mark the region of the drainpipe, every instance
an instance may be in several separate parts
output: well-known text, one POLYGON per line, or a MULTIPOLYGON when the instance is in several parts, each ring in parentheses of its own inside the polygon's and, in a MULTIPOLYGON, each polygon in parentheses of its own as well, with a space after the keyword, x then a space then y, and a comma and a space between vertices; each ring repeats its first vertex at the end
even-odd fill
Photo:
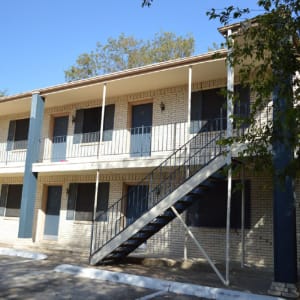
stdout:
MULTIPOLYGON (((231 147, 228 145, 227 152, 228 179, 227 204, 226 230, 226 285, 229 285, 229 273, 230 251, 230 225, 231 203, 232 177, 232 170, 231 166, 232 158, 231 147)), ((233 127, 232 114, 233 116, 233 102, 234 80, 234 69, 232 64, 230 60, 230 56, 232 52, 232 43, 229 49, 228 48, 227 69, 227 126, 227 135, 226 133, 227 138, 232 137, 233 127)), ((230 42, 233 43, 232 36, 232 32, 230 28, 227 33, 227 37, 230 42)))

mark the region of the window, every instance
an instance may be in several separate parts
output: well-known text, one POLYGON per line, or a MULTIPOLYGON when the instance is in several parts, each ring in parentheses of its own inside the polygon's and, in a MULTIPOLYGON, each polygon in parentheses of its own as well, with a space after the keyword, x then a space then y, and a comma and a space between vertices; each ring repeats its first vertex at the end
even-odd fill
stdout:
POLYGON ((22 194, 22 185, 2 185, 1 189, 0 202, 0 216, 13 217, 19 217, 22 194))
MULTIPOLYGON (((95 188, 95 183, 71 183, 69 187, 69 192, 67 214, 67 220, 92 221, 93 217, 94 206, 95 188)), ((109 194, 109 182, 100 182, 98 188, 97 211, 97 217, 101 216, 102 219, 99 221, 106 221, 107 216, 103 212, 107 211, 108 206, 109 194)))
MULTIPOLYGON (((76 111, 75 125, 74 134, 74 143, 81 143, 96 142, 100 140, 100 135, 101 119, 102 107, 96 107, 92 108, 82 109, 76 111)), ((103 141, 108 141, 112 140, 112 132, 114 125, 114 117, 115 105, 107 105, 105 108, 105 115, 103 129, 103 141)))
MULTIPOLYGON (((237 100, 234 106, 234 115, 241 118, 241 123, 237 126, 240 128, 244 128, 248 126, 247 121, 243 119, 246 118, 250 115, 250 88, 248 87, 242 87, 241 85, 237 85, 235 88, 235 92, 237 96, 237 100)), ((235 129, 237 127, 235 123, 234 125, 235 129)))
MULTIPOLYGON (((226 228, 227 195, 227 181, 221 181, 213 188, 209 190, 194 203, 187 211, 187 225, 201 227, 226 228)), ((241 188, 237 188, 241 181, 233 180, 233 190, 231 202, 231 228, 237 229, 241 227, 241 200, 242 192, 241 188)), ((245 228, 250 228, 251 223, 250 214, 250 201, 251 197, 250 192, 250 181, 246 179, 245 184, 245 228)))
POLYGON ((14 120, 10 121, 9 126, 7 142, 7 150, 20 149, 25 149, 27 148, 27 144, 29 125, 29 119, 27 118, 28 119, 24 119, 14 120))
MULTIPOLYGON (((226 103, 227 103, 226 99, 222 94, 222 88, 216 88, 207 90, 192 92, 191 105, 191 133, 195 133, 199 131, 204 125, 209 126, 205 129, 209 131, 226 129, 226 103), (209 122, 207 125, 207 120, 209 122)), ((239 100, 235 105, 234 109, 234 113, 239 115, 245 117, 249 114, 250 100, 250 91, 249 87, 245 88, 238 85, 235 88, 235 92, 238 96, 239 100)))

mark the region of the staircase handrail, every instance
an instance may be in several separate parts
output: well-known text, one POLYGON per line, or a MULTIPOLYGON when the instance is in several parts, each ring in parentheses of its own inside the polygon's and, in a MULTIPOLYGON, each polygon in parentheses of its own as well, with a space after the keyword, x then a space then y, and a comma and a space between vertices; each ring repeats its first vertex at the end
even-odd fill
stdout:
MULTIPOLYGON (((197 165, 197 172, 198 171, 218 156, 223 153, 221 145, 217 145, 217 141, 223 136, 224 130, 216 130, 216 120, 208 120, 206 123, 192 138, 166 158, 160 165, 155 168, 140 181, 135 185, 141 186, 147 182, 149 187, 148 194, 144 197, 151 200, 156 198, 153 206, 156 205, 180 184, 181 184, 195 173, 195 170, 191 168, 190 160, 194 158, 198 159, 198 165, 194 161, 193 166, 197 165), (207 150, 212 143, 214 148, 214 155, 209 157, 211 158, 206 161, 206 156, 203 164, 200 164, 200 158, 199 154, 203 151, 207 150), (172 181, 171 178, 177 175, 180 172, 185 172, 188 174, 183 174, 183 180, 176 182, 176 179, 172 181), (162 178, 162 170, 167 168, 172 167, 172 171, 167 176, 162 178), (171 186, 164 194, 161 190, 169 179, 171 186), (201 137, 205 140, 204 144, 199 148, 192 148, 193 145, 197 146, 201 137), (160 179, 158 183, 153 185, 153 181, 156 173, 160 173, 160 179), (215 151, 217 146, 219 146, 219 151, 215 151), (209 131, 210 128, 216 131, 209 131), (179 165, 175 165, 177 161, 179 165), (172 160, 174 164, 172 165, 172 160)), ((101 212, 95 219, 93 223, 93 230, 91 248, 91 255, 96 252, 110 240, 133 223, 125 224, 125 217, 122 211, 123 209, 122 204, 124 199, 128 198, 129 193, 126 194, 109 206, 105 212, 101 212), (112 219, 107 221, 107 224, 100 222, 108 218, 112 219), (99 235, 98 227, 102 227, 101 237, 99 235), (112 216, 115 212, 119 217, 115 218, 112 216), (102 242, 99 241, 100 237, 102 242)), ((143 211, 139 217, 145 213, 147 211, 143 211)), ((219 117, 217 122, 222 121, 219 117)), ((146 209, 149 210, 151 206, 146 209)))

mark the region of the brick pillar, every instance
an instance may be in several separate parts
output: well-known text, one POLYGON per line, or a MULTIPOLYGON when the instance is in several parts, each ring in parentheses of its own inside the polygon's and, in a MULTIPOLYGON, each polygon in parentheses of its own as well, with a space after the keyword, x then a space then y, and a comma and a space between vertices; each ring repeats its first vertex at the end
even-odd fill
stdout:
POLYGON ((32 95, 31 110, 29 127, 28 138, 28 144, 25 165, 25 170, 24 174, 22 195, 19 227, 18 238, 32 238, 32 230, 34 214, 35 200, 36 196, 37 178, 37 174, 32 172, 32 164, 38 160, 39 156, 39 142, 43 120, 44 108, 44 99, 37 93, 32 95))

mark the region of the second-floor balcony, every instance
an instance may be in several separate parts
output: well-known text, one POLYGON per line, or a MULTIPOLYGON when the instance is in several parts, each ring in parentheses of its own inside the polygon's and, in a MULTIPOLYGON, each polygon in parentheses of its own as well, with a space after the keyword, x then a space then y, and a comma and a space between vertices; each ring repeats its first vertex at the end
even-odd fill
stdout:
MULTIPOLYGON (((163 158, 169 155, 183 144, 208 121, 197 121, 188 126, 187 122, 181 122, 161 125, 109 130, 103 132, 102 140, 100 143, 100 132, 94 132, 41 138, 38 145, 40 154, 37 163, 51 163, 97 161, 108 161, 124 159, 153 158, 163 158)), ((24 166, 26 158, 28 142, 26 139, 21 141, 2 141, 0 144, 0 166, 5 167, 13 166, 20 167, 24 166)), ((210 130, 215 131, 220 129, 221 124, 220 120, 216 120, 210 130)))
POLYGON ((24 167, 26 158, 27 150, 27 140, 22 140, 18 141, 4 141, 0 142, 0 170, 4 172, 4 167, 10 168, 12 171, 16 170, 20 167, 24 167))
MULTIPOLYGON (((226 129, 226 119, 217 118, 212 120, 191 121, 191 123, 181 122, 151 126, 147 126, 109 130, 104 130, 101 142, 99 132, 93 132, 41 138, 38 144, 36 145, 39 149, 39 154, 38 165, 59 165, 77 163, 113 162, 122 161, 131 161, 139 167, 138 161, 150 159, 164 159, 189 140, 195 134, 202 130, 210 134, 204 134, 201 143, 206 143, 205 138, 213 138, 215 133, 226 129)), ((27 140, 20 141, 2 141, 0 144, 0 166, 3 170, 11 167, 12 172, 18 168, 18 172, 22 172, 22 168, 25 164, 27 149, 27 140)), ((258 116, 256 126, 260 127, 268 120, 270 120, 271 112, 271 107, 267 107, 265 111, 261 112, 258 116)), ((246 125, 238 129, 234 127, 234 135, 239 134, 243 134, 244 130, 248 130, 246 125)), ((204 145, 196 145, 200 147, 204 145)))
POLYGON ((100 132, 93 132, 69 135, 42 138, 40 146, 40 163, 59 162, 69 162, 81 160, 82 162, 86 161, 115 160, 130 158, 165 157, 186 142, 190 136, 186 122, 177 123, 153 126, 144 126, 135 128, 107 130, 103 132, 102 141, 100 141, 100 132))

